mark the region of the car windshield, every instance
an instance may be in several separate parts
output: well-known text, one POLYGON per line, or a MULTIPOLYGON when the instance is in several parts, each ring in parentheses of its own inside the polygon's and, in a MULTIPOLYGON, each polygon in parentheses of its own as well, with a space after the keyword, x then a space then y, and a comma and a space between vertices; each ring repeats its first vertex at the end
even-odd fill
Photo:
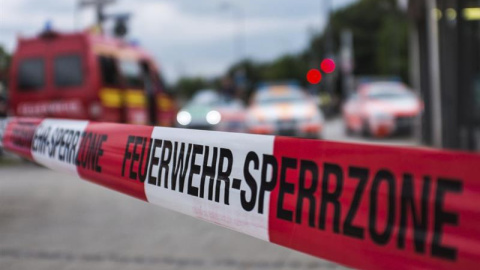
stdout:
POLYGON ((285 103, 301 102, 306 100, 305 95, 299 90, 294 90, 292 89, 286 90, 264 90, 258 93, 254 101, 259 104, 285 103))
POLYGON ((413 94, 405 91, 380 91, 373 93, 369 93, 367 96, 368 99, 377 100, 387 100, 406 99, 411 99, 415 97, 413 94))
POLYGON ((220 97, 217 93, 212 90, 205 90, 207 91, 202 91, 198 93, 193 97, 191 102, 192 104, 205 105, 212 105, 217 103, 220 101, 220 97))
POLYGON ((370 86, 366 95, 368 99, 379 100, 406 99, 413 98, 416 96, 407 90, 407 88, 400 84, 390 83, 378 83, 370 86))
POLYGON ((127 87, 134 88, 143 89, 144 85, 143 84, 142 72, 140 64, 138 62, 131 60, 121 60, 120 63, 120 71, 124 78, 127 87))

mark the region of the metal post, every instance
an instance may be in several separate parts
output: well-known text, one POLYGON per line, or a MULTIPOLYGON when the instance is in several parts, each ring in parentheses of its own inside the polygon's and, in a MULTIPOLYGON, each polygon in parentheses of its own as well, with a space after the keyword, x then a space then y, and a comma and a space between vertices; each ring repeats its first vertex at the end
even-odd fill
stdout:
MULTIPOLYGON (((331 14, 332 10, 331 8, 332 4, 332 0, 326 0, 324 6, 327 13, 327 24, 324 32, 325 40, 325 49, 324 58, 334 58, 334 54, 333 52, 334 48, 332 30, 329 22, 331 18, 331 14)), ((334 77, 332 76, 327 76, 325 79, 325 84, 327 92, 332 101, 334 95, 333 91, 334 77)), ((334 104, 330 103, 327 107, 327 114, 330 115, 334 112, 334 104)), ((321 58, 320 60, 319 67, 322 60, 321 58)))
POLYGON ((353 32, 349 29, 345 29, 341 31, 340 58, 340 64, 342 75, 343 83, 342 81, 343 89, 342 95, 344 99, 349 96, 353 90, 354 86, 353 67, 354 69, 353 56, 353 32))
POLYGON ((427 23, 428 43, 430 48, 429 53, 430 83, 431 98, 432 126, 432 133, 433 145, 439 148, 443 146, 442 110, 441 88, 440 77, 439 41, 437 15, 437 9, 436 0, 426 0, 427 23))
POLYGON ((239 31, 238 36, 239 42, 238 40, 239 52, 239 59, 240 61, 244 59, 245 57, 245 15, 242 9, 240 8, 238 8, 238 17, 239 31))
POLYGON ((331 0, 326 0, 325 3, 325 8, 327 12, 327 24, 325 30, 325 54, 327 58, 332 58, 333 56, 334 45, 333 42, 332 30, 329 22, 331 18, 331 14, 332 10, 331 8, 332 4, 331 0))
MULTIPOLYGON (((421 63, 419 35, 418 30, 414 23, 410 21, 409 26, 409 75, 410 83, 413 89, 418 96, 421 96, 421 71, 420 67, 421 63)), ((421 126, 424 124, 421 117, 417 117, 415 121, 414 137, 416 141, 420 143, 422 140, 423 127, 421 126)))

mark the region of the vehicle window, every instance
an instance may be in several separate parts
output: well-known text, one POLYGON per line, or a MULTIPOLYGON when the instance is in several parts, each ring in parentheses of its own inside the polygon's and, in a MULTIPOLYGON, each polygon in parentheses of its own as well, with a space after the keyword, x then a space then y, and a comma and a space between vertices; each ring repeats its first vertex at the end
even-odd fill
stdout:
POLYGON ((115 63, 115 59, 111 57, 101 56, 99 56, 98 59, 101 75, 103 85, 112 86, 117 86, 119 83, 118 78, 118 74, 115 63))
POLYGON ((306 100, 306 96, 300 91, 283 91, 279 92, 271 91, 266 90, 265 92, 261 92, 257 94, 255 101, 260 104, 280 103, 285 102, 298 102, 306 100))
POLYGON ((401 92, 394 91, 388 92, 389 91, 382 92, 378 91, 378 92, 369 93, 367 96, 368 99, 379 100, 384 100, 403 99, 411 99, 415 97, 412 93, 406 92, 405 91, 401 92))
POLYGON ((83 81, 82 62, 80 55, 74 54, 70 55, 64 55, 55 57, 54 64, 54 74, 55 86, 64 87, 78 86, 82 85, 83 81))
POLYGON ((44 59, 38 58, 33 58, 27 59, 21 61, 19 65, 18 75, 17 79, 18 81, 18 85, 19 89, 27 91, 36 90, 43 88, 45 84, 45 63, 44 59))
POLYGON ((69 87, 78 86, 82 85, 83 81, 82 62, 80 55, 73 54, 71 55, 64 55, 55 57, 54 62, 54 78, 55 86, 60 87, 69 87))
POLYGON ((152 95, 155 93, 156 88, 155 84, 156 84, 155 78, 153 75, 152 77, 151 68, 147 61, 141 61, 141 63, 140 63, 143 76, 142 75, 144 85, 144 89, 145 89, 147 94, 152 95))
POLYGON ((407 88, 402 84, 391 82, 380 82, 376 83, 368 85, 368 91, 366 95, 367 99, 396 99, 413 98, 415 97, 413 93, 409 92, 407 88))
POLYGON ((220 102, 220 97, 216 92, 208 90, 204 91, 201 91, 196 94, 192 99, 192 103, 196 104, 207 105, 212 105, 220 102))
POLYGON ((130 88, 138 88, 143 89, 144 87, 142 74, 143 74, 141 66, 137 61, 125 60, 121 60, 120 63, 120 71, 125 80, 126 86, 130 88))
POLYGON ((155 80, 158 82, 158 86, 160 90, 166 92, 171 91, 171 89, 167 87, 166 86, 163 76, 162 77, 160 73, 154 73, 153 75, 155 80))

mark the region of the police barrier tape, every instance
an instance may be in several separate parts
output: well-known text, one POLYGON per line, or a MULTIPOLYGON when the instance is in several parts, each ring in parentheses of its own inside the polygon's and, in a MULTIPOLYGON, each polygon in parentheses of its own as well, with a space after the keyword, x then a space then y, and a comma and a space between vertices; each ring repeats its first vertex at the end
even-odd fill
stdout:
POLYGON ((367 269, 453 268, 470 269, 478 268, 480 255, 480 155, 427 149, 412 149, 242 134, 69 120, 9 118, 0 127, 0 139, 5 149, 52 169, 75 174, 81 178, 140 199, 277 244, 352 267, 367 269))

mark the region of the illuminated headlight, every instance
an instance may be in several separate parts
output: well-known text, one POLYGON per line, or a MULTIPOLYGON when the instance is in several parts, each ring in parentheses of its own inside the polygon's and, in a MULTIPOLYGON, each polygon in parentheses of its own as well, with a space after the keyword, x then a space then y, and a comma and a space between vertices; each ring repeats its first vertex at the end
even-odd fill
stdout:
POLYGON ((180 111, 177 115, 177 121, 179 124, 184 126, 190 124, 190 123, 192 119, 191 114, 185 111, 180 111))
POLYGON ((220 123, 221 119, 221 114, 217 111, 213 110, 209 112, 208 112, 206 116, 206 119, 208 123, 212 125, 216 125, 216 124, 220 123))

